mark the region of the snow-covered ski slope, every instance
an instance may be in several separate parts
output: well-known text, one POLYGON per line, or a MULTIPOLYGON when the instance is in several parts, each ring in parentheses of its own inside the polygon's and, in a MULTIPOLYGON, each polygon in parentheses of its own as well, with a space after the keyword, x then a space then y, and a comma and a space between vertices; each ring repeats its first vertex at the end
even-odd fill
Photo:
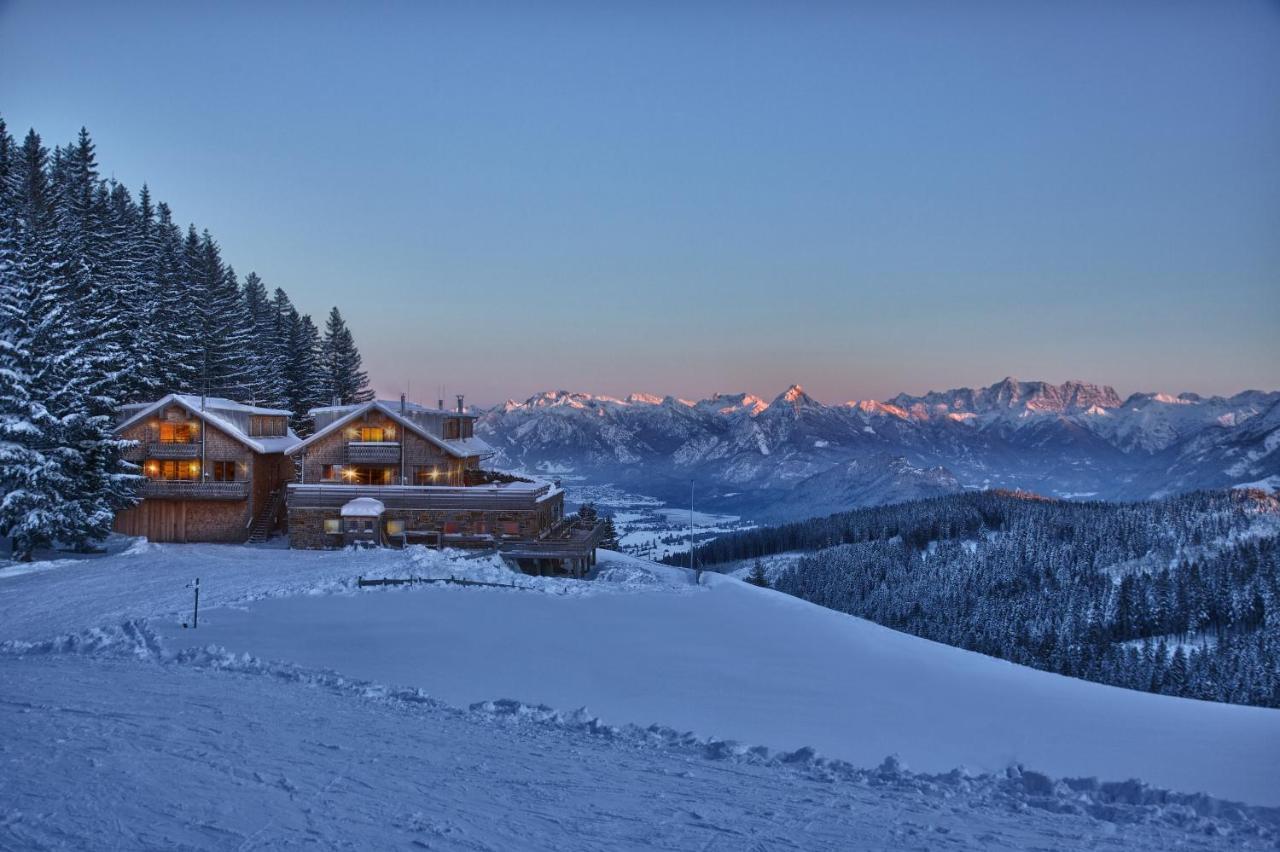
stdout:
POLYGON ((447 848, 1071 848, 1105 843, 1120 848, 1275 848, 1280 835, 1280 712, 1151 696, 1063 678, 931 643, 716 575, 697 588, 685 572, 615 556, 602 558, 597 582, 523 578, 490 561, 454 559, 425 551, 315 554, 268 548, 138 545, 117 556, 0 572, 0 848, 270 848, 302 844, 447 848), (450 576, 517 582, 524 590, 426 586, 356 590, 355 576, 450 576), (181 629, 197 570, 204 595, 199 631, 181 629))

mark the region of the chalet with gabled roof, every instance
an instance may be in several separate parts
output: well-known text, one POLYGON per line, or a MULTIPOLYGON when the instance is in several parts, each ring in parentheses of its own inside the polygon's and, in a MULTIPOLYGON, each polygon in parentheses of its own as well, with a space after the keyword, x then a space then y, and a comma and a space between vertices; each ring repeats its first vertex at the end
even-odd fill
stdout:
POLYGON ((362 543, 396 547, 414 543, 436 546, 493 548, 530 573, 567 573, 580 576, 594 563, 594 552, 604 532, 601 524, 585 526, 564 515, 564 492, 557 483, 535 481, 484 470, 481 465, 494 451, 474 434, 475 417, 460 404, 453 411, 408 403, 402 396, 400 402, 382 401, 312 409, 315 433, 287 449, 296 470, 295 480, 287 486, 288 527, 291 546, 301 548, 330 548, 362 543))
POLYGON ((284 451, 300 440, 287 425, 291 412, 248 405, 220 398, 170 394, 157 401, 124 406, 114 432, 117 437, 134 442, 124 457, 138 465, 145 480, 140 490, 141 503, 116 515, 115 530, 161 542, 241 542, 264 539, 284 522, 284 485, 293 477, 293 464, 284 451))

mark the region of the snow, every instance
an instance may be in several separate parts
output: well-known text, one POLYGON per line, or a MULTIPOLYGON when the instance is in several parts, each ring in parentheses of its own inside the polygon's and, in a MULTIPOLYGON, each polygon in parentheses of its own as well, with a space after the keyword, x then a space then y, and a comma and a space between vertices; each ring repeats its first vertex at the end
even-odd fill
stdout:
POLYGON ((1130 692, 1047 674, 918 639, 715 574, 694 585, 688 572, 602 551, 595 581, 518 576, 495 560, 426 550, 302 552, 266 547, 134 544, 97 560, 62 560, 46 570, 0 576, 0 749, 0 848, 269 848, 306 842, 328 847, 528 848, 1061 848, 1102 844, 1129 849, 1274 847, 1280 836, 1280 811, 1227 805, 1221 798, 1280 805, 1280 713, 1130 692), (444 576, 517 583, 518 590, 433 585, 356 589, 360 576, 444 576), (182 630, 196 573, 203 593, 199 630, 182 630))
POLYGON ((347 502, 341 508, 340 513, 341 517, 357 517, 376 518, 381 516, 385 511, 385 506, 381 501, 368 497, 358 497, 347 502))

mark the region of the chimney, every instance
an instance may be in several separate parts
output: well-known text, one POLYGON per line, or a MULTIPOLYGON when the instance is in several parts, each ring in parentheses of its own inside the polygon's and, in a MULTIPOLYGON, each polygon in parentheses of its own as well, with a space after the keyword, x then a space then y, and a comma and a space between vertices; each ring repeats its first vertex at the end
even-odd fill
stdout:
POLYGON ((438 409, 442 411, 444 410, 444 406, 442 397, 437 400, 438 409))
POLYGON ((400 395, 400 412, 403 416, 407 411, 406 396, 405 392, 400 395))
POLYGON ((464 395, 459 393, 456 397, 457 401, 457 413, 461 414, 465 413, 464 404, 464 395))

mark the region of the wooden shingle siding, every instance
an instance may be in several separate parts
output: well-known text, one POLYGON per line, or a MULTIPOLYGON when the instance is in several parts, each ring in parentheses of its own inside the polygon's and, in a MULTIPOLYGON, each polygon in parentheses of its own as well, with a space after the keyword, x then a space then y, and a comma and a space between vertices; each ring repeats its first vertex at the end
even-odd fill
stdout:
POLYGON ((170 481, 158 480, 142 487, 143 500, 136 506, 117 513, 114 530, 162 542, 243 542, 248 538, 249 528, 258 511, 267 504, 271 492, 293 478, 292 461, 280 453, 258 454, 216 425, 206 425, 176 403, 119 432, 120 438, 138 441, 140 446, 127 457, 143 467, 142 474, 148 475, 148 461, 181 456, 180 464, 200 464, 202 428, 205 468, 198 478, 170 481), (160 424, 191 423, 195 442, 165 444, 159 442, 160 424), (214 482, 214 464, 220 462, 234 464, 235 482, 214 482))

